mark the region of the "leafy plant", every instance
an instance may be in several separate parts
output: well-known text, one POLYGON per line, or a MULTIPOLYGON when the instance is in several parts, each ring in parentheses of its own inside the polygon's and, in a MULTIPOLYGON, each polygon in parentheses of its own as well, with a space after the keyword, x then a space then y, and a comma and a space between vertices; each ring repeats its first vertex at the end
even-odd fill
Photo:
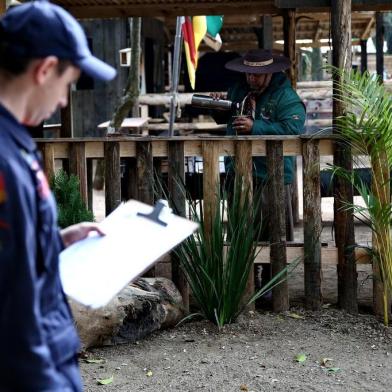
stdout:
POLYGON ((228 195, 226 191, 220 192, 217 185, 216 211, 213 216, 210 231, 207 227, 203 214, 199 214, 195 201, 189 200, 192 219, 201 225, 195 235, 187 238, 177 249, 177 253, 195 299, 200 307, 199 315, 211 321, 220 327, 228 323, 234 322, 240 313, 250 304, 286 279, 288 274, 298 265, 300 259, 295 260, 250 298, 244 296, 250 272, 254 265, 254 261, 259 251, 255 240, 261 228, 261 222, 257 223, 253 211, 257 210, 249 195, 249 189, 244 188, 241 178, 236 179, 230 203, 227 203, 228 195), (225 211, 227 215, 227 225, 224 219, 225 211))
POLYGON ((345 208, 355 212, 364 223, 369 225, 373 233, 373 247, 371 255, 379 267, 381 280, 384 286, 384 323, 388 325, 388 297, 392 290, 392 256, 391 223, 392 211, 390 193, 390 171, 392 163, 392 96, 379 81, 368 73, 362 74, 358 72, 344 72, 340 70, 332 69, 339 75, 341 82, 337 89, 338 99, 348 104, 346 115, 338 119, 338 124, 341 140, 350 145, 355 153, 355 159, 358 166, 364 166, 368 163, 364 159, 365 155, 370 157, 372 182, 371 187, 367 186, 354 172, 349 172, 339 167, 334 168, 334 172, 350 181, 365 202, 365 207, 353 204, 346 203, 345 208))
POLYGON ((88 210, 81 197, 79 189, 79 179, 74 175, 69 175, 61 169, 62 170, 57 171, 50 181, 50 185, 57 203, 58 213, 58 224, 62 229, 76 223, 84 221, 94 221, 94 216, 92 212, 88 210))

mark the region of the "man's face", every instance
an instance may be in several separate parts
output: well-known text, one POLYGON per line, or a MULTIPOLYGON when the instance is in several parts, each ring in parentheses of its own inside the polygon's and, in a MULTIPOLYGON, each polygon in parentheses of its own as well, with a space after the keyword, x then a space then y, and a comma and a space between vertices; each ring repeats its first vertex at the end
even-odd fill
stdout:
POLYGON ((258 74, 246 73, 246 80, 251 90, 253 90, 261 92, 265 90, 268 86, 271 80, 272 76, 272 74, 258 74))
POLYGON ((57 67, 57 63, 55 65, 46 69, 44 75, 37 76, 37 81, 34 92, 32 102, 29 104, 25 119, 23 119, 23 124, 30 126, 36 126, 46 119, 50 118, 57 109, 66 107, 68 103, 68 97, 70 86, 80 77, 80 71, 77 67, 70 65, 60 74, 57 67))

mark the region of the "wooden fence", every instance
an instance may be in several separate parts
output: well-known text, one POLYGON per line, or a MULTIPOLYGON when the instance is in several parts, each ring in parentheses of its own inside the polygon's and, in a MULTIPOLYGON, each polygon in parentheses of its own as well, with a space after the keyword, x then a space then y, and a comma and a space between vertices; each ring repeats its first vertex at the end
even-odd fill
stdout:
MULTIPOLYGON (((338 264, 338 247, 322 247, 320 236, 322 227, 321 216, 320 175, 320 156, 333 154, 333 141, 326 136, 318 138, 306 136, 244 136, 228 137, 188 136, 168 138, 154 137, 122 137, 70 139, 37 139, 38 145, 42 152, 45 170, 49 178, 55 171, 55 160, 59 159, 68 162, 70 172, 79 176, 81 194, 86 203, 92 206, 92 159, 105 159, 105 194, 106 214, 110 213, 121 201, 121 187, 120 158, 134 158, 129 180, 133 185, 133 197, 150 204, 154 202, 154 171, 162 159, 168 161, 168 189, 178 209, 185 214, 185 202, 182 191, 178 188, 178 174, 184 179, 185 167, 185 157, 203 157, 203 194, 205 219, 207 227, 211 227, 211 218, 216 206, 216 184, 219 179, 219 156, 235 156, 236 170, 250 185, 252 181, 252 156, 266 156, 269 175, 272 180, 269 186, 269 198, 270 208, 275 224, 271 226, 271 243, 260 252, 256 262, 271 263, 273 272, 279 272, 287 262, 297 256, 304 256, 304 279, 306 308, 319 309, 322 303, 321 286, 321 263, 338 264), (283 164, 283 156, 303 156, 303 219, 304 241, 303 246, 290 246, 285 240, 283 164)), ((288 309, 288 283, 279 286, 273 290, 273 310, 278 311, 288 309)), ((186 305, 188 300, 187 285, 175 259, 172 263, 172 276, 183 295, 186 305)), ((353 263, 371 263, 364 251, 357 249, 353 263)), ((379 294, 374 294, 376 302, 380 303, 379 294)), ((253 283, 248 290, 254 290, 253 283)), ((252 275, 249 282, 253 282, 252 275)))

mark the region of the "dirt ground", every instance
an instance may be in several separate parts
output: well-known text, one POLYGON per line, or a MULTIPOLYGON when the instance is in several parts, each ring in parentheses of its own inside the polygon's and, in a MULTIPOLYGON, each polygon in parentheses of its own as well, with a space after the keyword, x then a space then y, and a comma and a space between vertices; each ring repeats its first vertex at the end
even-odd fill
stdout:
POLYGON ((103 364, 80 362, 86 391, 214 391, 220 392, 245 391, 390 391, 392 380, 392 330, 385 328, 370 315, 352 316, 331 308, 318 312, 304 312, 298 309, 282 314, 252 312, 241 317, 237 323, 227 326, 221 331, 206 321, 192 322, 170 330, 157 332, 141 342, 114 347, 95 349, 88 352, 88 359, 104 359, 103 364), (98 385, 97 380, 114 376, 110 385, 98 385), (299 363, 296 358, 299 354, 304 361, 299 363))
MULTIPOLYGON (((260 311, 244 314, 235 324, 227 326, 220 331, 211 323, 204 321, 193 321, 173 329, 157 332, 140 342, 118 346, 92 349, 86 353, 88 359, 81 359, 81 368, 86 391, 152 391, 156 392, 183 391, 209 391, 220 392, 243 391, 378 391, 392 391, 392 328, 385 328, 369 313, 372 297, 370 270, 369 266, 360 266, 358 273, 358 291, 361 314, 353 316, 333 308, 336 301, 336 269, 331 266, 323 270, 323 285, 324 307, 321 312, 306 312, 302 310, 303 296, 303 271, 300 267, 289 280, 292 309, 284 314, 276 314, 260 311), (107 385, 100 385, 97 380, 105 380, 112 377, 112 382, 107 385), (302 356, 303 362, 295 361, 298 355, 302 356)), ((369 231, 363 226, 356 226, 356 237, 358 242, 366 242, 371 239, 369 231)), ((323 242, 333 242, 331 227, 326 225, 323 232, 323 242)), ((300 237, 301 228, 297 228, 296 236, 300 237)))

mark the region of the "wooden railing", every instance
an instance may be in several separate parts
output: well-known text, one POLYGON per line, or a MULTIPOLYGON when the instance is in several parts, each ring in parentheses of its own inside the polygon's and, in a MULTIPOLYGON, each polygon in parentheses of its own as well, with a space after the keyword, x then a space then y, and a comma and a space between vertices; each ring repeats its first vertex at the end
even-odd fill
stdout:
MULTIPOLYGON (((105 159, 105 194, 106 214, 110 213, 121 201, 121 185, 120 158, 134 158, 129 181, 133 182, 133 197, 150 204, 154 202, 154 171, 159 166, 155 163, 165 159, 168 163, 168 188, 179 211, 185 212, 185 202, 182 191, 178 188, 178 175, 184 178, 185 168, 185 157, 192 156, 203 157, 203 191, 204 211, 207 228, 211 226, 211 216, 216 207, 215 185, 219 179, 219 156, 235 156, 236 170, 250 185, 252 181, 252 156, 266 156, 270 176, 269 193, 274 196, 269 199, 271 214, 276 217, 275 224, 271 226, 271 244, 260 252, 256 262, 271 263, 273 272, 281 270, 294 256, 303 256, 305 273, 305 297, 307 307, 314 309, 320 308, 322 302, 321 291, 321 263, 337 264, 337 247, 321 247, 320 156, 333 155, 333 141, 327 137, 291 136, 254 136, 228 137, 187 136, 170 138, 150 137, 126 137, 63 139, 37 139, 38 145, 42 152, 45 170, 49 177, 55 173, 55 160, 63 160, 69 164, 69 171, 79 177, 81 194, 86 203, 92 208, 92 159, 105 159), (303 246, 289 247, 284 238, 285 228, 284 219, 279 219, 284 215, 283 156, 303 156, 303 219, 304 241, 303 246)), ((273 302, 275 310, 284 310, 288 305, 288 287, 284 283, 273 290, 273 302)), ((187 287, 176 262, 172 266, 173 278, 187 301, 187 287)), ((369 259, 363 251, 356 251, 356 263, 370 263, 369 259)))

